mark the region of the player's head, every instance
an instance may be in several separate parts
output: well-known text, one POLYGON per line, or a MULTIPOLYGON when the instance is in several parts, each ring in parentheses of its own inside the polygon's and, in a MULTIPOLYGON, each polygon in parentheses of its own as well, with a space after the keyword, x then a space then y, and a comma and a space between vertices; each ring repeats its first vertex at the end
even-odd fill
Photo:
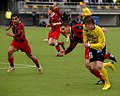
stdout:
POLYGON ((84 23, 87 30, 91 30, 95 28, 94 27, 95 24, 94 19, 90 16, 88 16, 84 18, 83 23, 84 23))
POLYGON ((19 23, 20 19, 19 15, 17 14, 12 14, 12 17, 11 15, 12 20, 15 24, 19 23))
POLYGON ((85 8, 86 7, 86 3, 84 2, 82 2, 81 7, 85 8))
POLYGON ((51 5, 48 9, 48 14, 52 14, 50 13, 54 12, 54 7, 52 6, 51 5))
POLYGON ((53 7, 56 7, 57 6, 57 2, 54 2, 53 5, 53 7))
POLYGON ((68 23, 62 23, 60 27, 61 33, 66 34, 70 34, 70 27, 68 23))

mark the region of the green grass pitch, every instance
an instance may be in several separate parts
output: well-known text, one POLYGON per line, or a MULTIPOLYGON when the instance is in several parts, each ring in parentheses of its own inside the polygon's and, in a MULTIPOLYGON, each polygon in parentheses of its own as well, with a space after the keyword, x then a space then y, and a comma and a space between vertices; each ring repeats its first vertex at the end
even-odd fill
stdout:
MULTIPOLYGON (((120 28, 106 28, 108 29, 108 33, 106 33, 107 49, 109 51, 113 53, 117 58, 118 63, 115 63, 116 68, 116 72, 113 72, 110 68, 106 68, 108 72, 110 81, 112 85, 111 89, 107 91, 103 91, 100 89, 104 86, 102 85, 95 85, 98 79, 95 77, 85 68, 84 63, 84 48, 80 45, 82 44, 78 44, 74 51, 70 53, 70 54, 63 57, 56 57, 57 52, 56 52, 55 48, 48 45, 48 43, 43 41, 47 36, 48 30, 47 28, 33 27, 25 27, 26 35, 27 38, 32 49, 33 54, 35 54, 38 58, 44 70, 44 74, 39 74, 39 73, 34 66, 33 62, 23 53, 19 51, 14 54, 15 65, 16 69, 11 73, 7 73, 6 71, 9 66, 7 60, 7 52, 9 45, 11 42, 12 38, 6 36, 5 27, 1 26, 0 29, 0 96, 120 96, 120 63, 119 65, 120 57, 120 28)), ((70 42, 66 42, 64 37, 61 34, 59 41, 64 41, 66 48, 70 42)))

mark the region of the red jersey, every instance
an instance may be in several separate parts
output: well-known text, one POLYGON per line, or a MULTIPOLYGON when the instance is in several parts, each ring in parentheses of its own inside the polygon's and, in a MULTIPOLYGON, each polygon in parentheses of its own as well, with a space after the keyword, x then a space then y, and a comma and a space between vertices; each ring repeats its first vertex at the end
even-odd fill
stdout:
POLYGON ((50 18, 49 22, 51 26, 51 31, 49 32, 53 32, 57 29, 61 30, 60 29, 60 25, 55 25, 54 27, 53 23, 57 23, 62 21, 60 17, 59 18, 58 14, 54 13, 51 15, 50 14, 50 18))
POLYGON ((13 34, 15 34, 14 40, 18 42, 24 42, 26 40, 25 35, 24 26, 22 22, 20 20, 20 23, 16 24, 12 24, 12 28, 13 34))
POLYGON ((54 12, 60 16, 62 19, 62 13, 61 13, 59 8, 57 7, 56 7, 54 12))
POLYGON ((75 25, 71 27, 70 36, 70 46, 65 50, 65 54, 67 54, 71 52, 76 46, 78 43, 83 43, 83 25, 81 24, 75 24, 75 25))
POLYGON ((25 35, 24 26, 22 22, 21 22, 17 24, 12 24, 12 28, 13 34, 15 34, 14 40, 13 38, 11 45, 10 43, 10 46, 14 46, 17 50, 22 50, 20 51, 27 53, 25 54, 31 53, 31 49, 26 38, 25 39, 25 35))

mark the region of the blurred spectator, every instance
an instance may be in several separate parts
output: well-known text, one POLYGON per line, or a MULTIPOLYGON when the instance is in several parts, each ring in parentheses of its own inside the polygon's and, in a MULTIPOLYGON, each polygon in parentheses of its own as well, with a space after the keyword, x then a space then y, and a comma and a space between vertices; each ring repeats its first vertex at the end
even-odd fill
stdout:
POLYGON ((103 3, 103 0, 98 0, 98 3, 101 4, 103 3))
POLYGON ((67 12, 63 12, 62 17, 62 21, 65 22, 69 23, 70 19, 70 14, 67 12))
POLYGON ((46 27, 47 23, 44 21, 40 22, 40 25, 38 26, 42 27, 46 27))
POLYGON ((72 26, 76 24, 82 23, 82 16, 78 14, 75 18, 71 21, 70 26, 72 26))
POLYGON ((33 21, 33 26, 37 26, 37 11, 35 10, 34 9, 32 13, 33 21))
POLYGON ((8 9, 5 14, 6 21, 6 25, 8 28, 9 25, 10 20, 11 22, 11 17, 12 13, 10 9, 8 9))
POLYGON ((92 14, 92 13, 88 7, 87 7, 86 3, 82 2, 83 3, 80 3, 81 8, 82 6, 82 12, 81 16, 82 14, 82 19, 83 19, 88 16, 91 16, 92 14))

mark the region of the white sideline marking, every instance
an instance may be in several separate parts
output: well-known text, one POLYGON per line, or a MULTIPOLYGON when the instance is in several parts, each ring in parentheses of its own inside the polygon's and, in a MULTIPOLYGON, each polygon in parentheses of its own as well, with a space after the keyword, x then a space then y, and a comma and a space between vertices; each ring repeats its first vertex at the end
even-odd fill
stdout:
MULTIPOLYGON (((15 62, 15 65, 18 65, 22 67, 14 67, 17 68, 32 68, 36 67, 36 66, 25 64, 16 64, 15 62)), ((10 63, 1 62, 0 63, 5 65, 10 63)), ((9 69, 7 68, 0 68, 1 69, 9 69)))

